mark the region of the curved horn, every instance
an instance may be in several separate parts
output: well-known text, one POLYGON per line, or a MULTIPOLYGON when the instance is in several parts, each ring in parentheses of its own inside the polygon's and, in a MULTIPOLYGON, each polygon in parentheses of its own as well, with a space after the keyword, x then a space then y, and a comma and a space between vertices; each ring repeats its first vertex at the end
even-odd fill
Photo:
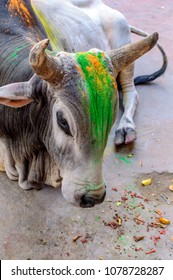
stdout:
POLYGON ((112 50, 108 54, 116 71, 119 72, 147 52, 154 47, 156 43, 158 40, 159 36, 157 32, 156 32, 151 35, 146 37, 146 38, 136 42, 131 43, 122 47, 118 49, 112 50))
POLYGON ((45 53, 45 49, 46 49, 49 43, 49 40, 47 39, 41 41, 34 46, 30 52, 29 59, 30 64, 37 75, 48 82, 55 84, 55 83, 59 83, 63 76, 63 70, 62 66, 58 64, 58 61, 54 58, 50 56, 45 53))

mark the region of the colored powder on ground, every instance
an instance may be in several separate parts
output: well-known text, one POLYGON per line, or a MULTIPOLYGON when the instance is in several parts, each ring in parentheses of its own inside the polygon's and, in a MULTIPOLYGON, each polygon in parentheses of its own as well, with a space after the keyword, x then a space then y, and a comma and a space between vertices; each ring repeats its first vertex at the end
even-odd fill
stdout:
POLYGON ((125 156, 117 155, 115 155, 116 158, 123 162, 127 164, 130 164, 132 161, 125 156))

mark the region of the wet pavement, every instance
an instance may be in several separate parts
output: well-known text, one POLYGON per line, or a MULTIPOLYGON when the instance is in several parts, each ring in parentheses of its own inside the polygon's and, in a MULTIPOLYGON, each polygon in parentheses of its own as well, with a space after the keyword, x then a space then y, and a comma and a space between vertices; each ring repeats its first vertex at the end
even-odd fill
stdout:
MULTIPOLYGON (((4 173, 0 173, 0 187, 1 191, 0 202, 0 259, 7 259, 173 259, 173 193, 169 189, 173 179, 173 151, 172 147, 173 139, 173 115, 172 111, 173 97, 173 67, 171 63, 173 56, 173 38, 172 34, 173 8, 171 0, 163 1, 159 0, 141 1, 120 0, 122 1, 106 0, 104 2, 117 9, 125 15, 129 23, 149 33, 156 31, 160 33, 160 43, 164 48, 168 56, 169 65, 165 74, 150 85, 138 86, 139 98, 139 104, 136 114, 135 120, 137 128, 137 140, 133 145, 120 147, 115 150, 113 145, 115 125, 112 129, 104 157, 104 175, 107 187, 107 196, 103 203, 91 209, 82 209, 74 207, 64 200, 60 189, 54 189, 50 187, 45 187, 41 190, 24 191, 18 187, 18 184, 9 180, 4 173), (147 186, 142 186, 141 181, 151 177, 151 184, 147 186), (164 224, 159 221, 160 216, 170 220, 170 224, 164 224)), ((156 47, 136 63, 136 74, 142 74, 151 73, 159 68, 161 64, 161 55, 156 47)), ((134 35, 133 39, 140 39, 134 35)))

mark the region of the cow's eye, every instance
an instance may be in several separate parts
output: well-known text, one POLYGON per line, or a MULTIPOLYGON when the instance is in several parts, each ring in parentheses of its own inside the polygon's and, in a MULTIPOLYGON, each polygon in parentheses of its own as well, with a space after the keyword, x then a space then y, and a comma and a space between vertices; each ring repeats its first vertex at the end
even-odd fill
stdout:
POLYGON ((68 135, 72 136, 67 120, 63 117, 63 115, 61 111, 59 111, 56 113, 57 121, 57 122, 61 129, 68 135))

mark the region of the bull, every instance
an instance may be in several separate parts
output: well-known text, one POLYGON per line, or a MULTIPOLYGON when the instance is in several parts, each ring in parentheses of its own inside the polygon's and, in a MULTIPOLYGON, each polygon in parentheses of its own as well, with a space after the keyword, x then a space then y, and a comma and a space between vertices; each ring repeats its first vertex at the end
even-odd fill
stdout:
POLYGON ((103 201, 105 196, 105 185, 102 174, 102 158, 110 130, 116 118, 118 110, 118 102, 117 77, 121 85, 124 97, 124 113, 117 134, 117 139, 124 138, 126 143, 135 140, 134 132, 133 115, 137 99, 137 95, 133 80, 133 62, 153 47, 159 38, 157 32, 140 41, 130 44, 130 30, 123 16, 105 6, 100 0, 64 1, 64 5, 60 5, 60 1, 28 0, 1 0, 0 13, 0 142, 0 169, 6 171, 7 176, 12 180, 16 180, 21 188, 27 190, 33 188, 39 189, 43 183, 56 187, 62 185, 62 193, 65 199, 75 205, 83 207, 91 207, 103 201), (108 21, 102 14, 105 7, 109 12, 110 17, 108 21), (111 19, 112 30, 109 25, 111 19), (122 30, 124 35, 120 36, 122 30))

